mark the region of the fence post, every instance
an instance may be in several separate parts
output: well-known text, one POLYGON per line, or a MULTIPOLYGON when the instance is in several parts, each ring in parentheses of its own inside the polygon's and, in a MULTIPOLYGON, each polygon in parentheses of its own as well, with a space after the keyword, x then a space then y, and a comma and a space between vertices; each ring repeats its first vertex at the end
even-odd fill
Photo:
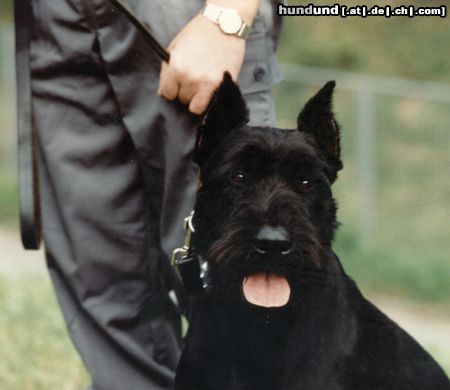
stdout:
POLYGON ((377 213, 377 179, 376 156, 376 110, 374 97, 370 87, 370 82, 366 80, 360 80, 355 94, 356 102, 357 151, 358 171, 359 203, 359 220, 361 240, 366 243, 371 241, 376 231, 377 213))

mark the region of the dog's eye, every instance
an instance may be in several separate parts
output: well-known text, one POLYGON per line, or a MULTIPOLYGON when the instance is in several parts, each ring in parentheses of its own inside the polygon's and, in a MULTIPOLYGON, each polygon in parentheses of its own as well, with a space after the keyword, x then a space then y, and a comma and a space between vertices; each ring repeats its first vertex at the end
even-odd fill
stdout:
POLYGON ((301 178, 300 181, 300 188, 303 190, 308 190, 312 188, 312 180, 303 178, 301 178))
POLYGON ((238 172, 233 172, 231 175, 231 179, 233 183, 238 184, 244 184, 246 179, 245 174, 241 171, 236 171, 238 172))

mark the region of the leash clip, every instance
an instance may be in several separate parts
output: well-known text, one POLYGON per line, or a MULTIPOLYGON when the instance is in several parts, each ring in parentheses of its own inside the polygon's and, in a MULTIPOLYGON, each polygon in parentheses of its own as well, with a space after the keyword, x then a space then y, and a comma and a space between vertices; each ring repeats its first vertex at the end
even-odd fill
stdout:
POLYGON ((191 252, 191 247, 192 235, 195 231, 192 221, 194 214, 193 210, 190 215, 184 219, 184 229, 186 232, 185 241, 183 247, 174 249, 171 260, 171 266, 177 266, 181 262, 183 262, 183 258, 188 257, 191 252))
POLYGON ((206 272, 203 266, 201 267, 198 257, 193 253, 192 246, 192 236, 195 231, 193 224, 194 211, 192 211, 190 215, 184 219, 184 228, 186 231, 185 241, 183 247, 177 248, 173 251, 171 262, 172 266, 176 266, 182 278, 185 289, 188 295, 197 295, 202 294, 205 287, 205 284, 203 278, 206 272))

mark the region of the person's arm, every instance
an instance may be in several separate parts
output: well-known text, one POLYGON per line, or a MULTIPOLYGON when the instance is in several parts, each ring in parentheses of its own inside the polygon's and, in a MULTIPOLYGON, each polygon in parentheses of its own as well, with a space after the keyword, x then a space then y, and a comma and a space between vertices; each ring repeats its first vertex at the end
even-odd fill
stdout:
MULTIPOLYGON (((185 26, 169 45, 168 50, 171 56, 169 64, 163 63, 160 76, 160 84, 158 93, 165 98, 171 100, 177 99, 181 102, 189 105, 189 109, 192 113, 199 114, 204 112, 215 89, 221 81, 225 71, 229 71, 235 81, 236 80, 243 62, 245 51, 245 40, 237 36, 225 34, 216 24, 202 15, 197 15, 185 26)), ((207 2, 224 8, 235 9, 247 25, 251 26, 258 9, 260 0, 212 0, 207 2)))

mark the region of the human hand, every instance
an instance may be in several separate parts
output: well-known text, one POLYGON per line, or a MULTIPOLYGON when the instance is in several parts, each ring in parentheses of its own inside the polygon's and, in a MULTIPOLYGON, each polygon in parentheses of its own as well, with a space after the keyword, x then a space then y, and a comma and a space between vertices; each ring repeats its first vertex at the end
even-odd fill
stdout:
POLYGON ((169 100, 178 99, 181 103, 189 105, 189 109, 192 113, 200 115, 206 110, 213 93, 222 80, 224 72, 228 71, 236 82, 244 58, 245 50, 245 40, 236 36, 224 34, 215 24, 202 15, 196 15, 181 31, 169 45, 170 60, 169 64, 163 63, 160 75, 159 95, 169 100))

